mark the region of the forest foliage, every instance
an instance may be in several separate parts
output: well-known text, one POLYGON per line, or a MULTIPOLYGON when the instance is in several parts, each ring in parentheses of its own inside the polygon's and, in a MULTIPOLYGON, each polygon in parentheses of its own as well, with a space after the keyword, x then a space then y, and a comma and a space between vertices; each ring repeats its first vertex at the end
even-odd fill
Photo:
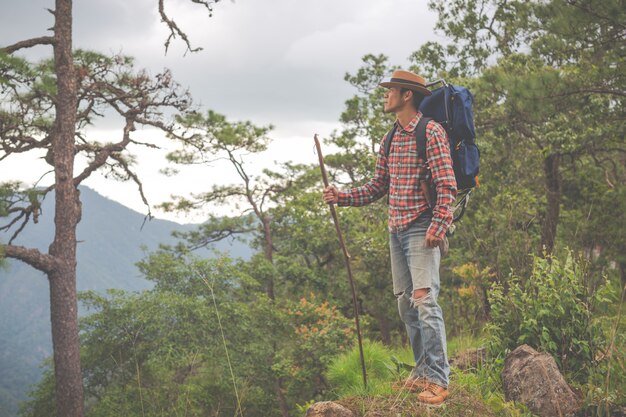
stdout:
MULTIPOLYGON (((473 194, 469 209, 451 240, 451 253, 443 260, 441 299, 449 337, 478 337, 488 345, 490 361, 478 374, 491 394, 498 395, 497 381, 505 354, 523 342, 553 355, 569 381, 582 396, 585 415, 606 415, 626 403, 625 390, 623 308, 626 279, 626 158, 624 101, 626 86, 624 69, 626 10, 623 0, 537 1, 456 0, 429 4, 439 15, 437 28, 450 42, 425 44, 411 55, 411 69, 427 77, 467 86, 474 92, 477 141, 481 149, 480 187, 473 194)), ((230 219, 212 217, 196 231, 179 235, 180 243, 152 253, 138 266, 144 277, 156 283, 154 289, 140 293, 82 294, 82 301, 93 313, 81 322, 81 351, 87 415, 243 415, 248 416, 295 415, 311 400, 330 399, 345 390, 335 365, 330 375, 327 368, 355 346, 350 292, 340 248, 327 207, 322 203, 319 167, 286 163, 252 176, 245 154, 263 151, 271 136, 271 126, 258 127, 248 122, 229 122, 224 116, 211 111, 182 114, 170 134, 184 141, 181 150, 168 155, 172 164, 210 164, 216 157, 229 161, 234 182, 194 196, 180 196, 162 207, 171 210, 205 210, 218 203, 237 208, 230 219), (199 259, 193 251, 224 238, 245 238, 258 253, 249 260, 221 258, 210 260, 199 259)), ((392 294, 386 230, 386 206, 383 201, 362 208, 339 210, 357 285, 364 337, 395 350, 407 343, 392 294)), ((396 67, 383 55, 366 55, 359 70, 345 78, 356 90, 340 117, 342 128, 326 139, 335 151, 325 159, 333 182, 341 188, 361 184, 372 172, 377 146, 393 120, 382 113, 382 92, 377 82, 396 67)), ((22 416, 50 416, 53 380, 49 371, 22 409, 22 416)), ((25 65, 3 59, 1 65, 25 65)))

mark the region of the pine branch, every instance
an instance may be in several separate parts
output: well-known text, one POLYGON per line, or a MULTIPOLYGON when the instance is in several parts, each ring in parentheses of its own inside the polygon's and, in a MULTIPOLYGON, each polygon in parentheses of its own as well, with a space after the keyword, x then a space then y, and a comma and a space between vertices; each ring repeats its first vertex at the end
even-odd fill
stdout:
POLYGON ((55 38, 51 36, 43 36, 26 40, 20 41, 12 45, 7 46, 0 49, 0 51, 10 54, 22 49, 29 48, 40 45, 53 45, 55 42, 55 38))
POLYGON ((44 273, 48 273, 58 268, 56 259, 50 255, 42 253, 38 249, 26 248, 21 246, 9 245, 0 245, 0 250, 6 257, 16 259, 21 261, 44 273))

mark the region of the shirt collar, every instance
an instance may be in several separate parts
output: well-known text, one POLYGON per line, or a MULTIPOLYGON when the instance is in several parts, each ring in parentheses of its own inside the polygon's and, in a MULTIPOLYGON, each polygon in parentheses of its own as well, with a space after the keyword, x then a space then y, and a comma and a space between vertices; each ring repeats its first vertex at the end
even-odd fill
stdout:
POLYGON ((395 123, 397 127, 403 130, 408 133, 413 133, 419 121, 422 117, 422 115, 421 111, 418 111, 414 118, 410 121, 406 127, 401 125, 399 121, 399 120, 396 119, 395 123))

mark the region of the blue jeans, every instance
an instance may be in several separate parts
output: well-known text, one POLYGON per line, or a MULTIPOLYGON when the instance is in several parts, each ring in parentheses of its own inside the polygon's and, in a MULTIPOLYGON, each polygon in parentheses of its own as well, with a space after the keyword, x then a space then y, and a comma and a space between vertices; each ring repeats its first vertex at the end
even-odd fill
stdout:
POLYGON ((445 327, 441 308, 437 302, 440 286, 439 270, 440 260, 440 248, 428 248, 425 244, 425 235, 431 220, 431 216, 427 214, 422 216, 406 230, 396 233, 390 233, 390 246, 393 287, 397 299, 400 316, 405 325, 415 360, 415 367, 412 373, 412 377, 421 377, 446 388, 449 382, 449 365, 447 360, 445 327), (413 300, 413 291, 417 289, 429 289, 428 294, 421 299, 413 300))

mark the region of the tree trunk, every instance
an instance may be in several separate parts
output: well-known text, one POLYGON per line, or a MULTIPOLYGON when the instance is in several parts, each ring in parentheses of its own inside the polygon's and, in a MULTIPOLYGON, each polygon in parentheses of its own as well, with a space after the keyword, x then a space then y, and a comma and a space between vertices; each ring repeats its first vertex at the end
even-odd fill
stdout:
POLYGON ((57 76, 56 114, 52 151, 55 174, 55 232, 54 239, 49 249, 49 254, 57 260, 57 267, 48 274, 50 289, 51 321, 56 389, 56 402, 58 417, 82 417, 84 413, 82 378, 80 364, 80 346, 78 334, 77 302, 76 295, 76 228, 81 216, 81 211, 78 193, 73 180, 75 145, 74 139, 76 119, 77 89, 74 71, 72 48, 72 0, 56 0, 54 35, 55 39, 54 48, 55 71, 57 76))
POLYGON ((277 378, 276 381, 276 393, 280 408, 282 417, 288 417, 290 416, 287 401, 283 391, 282 384, 282 378, 277 378))
MULTIPOLYGON (((267 261, 273 264, 273 246, 271 230, 271 217, 265 214, 261 219, 263 227, 264 237, 265 242, 264 247, 264 253, 267 261)), ((279 404, 282 417, 290 417, 288 404, 283 389, 282 382, 282 378, 278 377, 275 377, 275 386, 276 398, 279 404)), ((268 279, 266 291, 269 299, 271 300, 275 300, 274 287, 274 281, 271 275, 268 279)), ((278 350, 275 343, 273 345, 273 354, 278 350)))
MULTIPOLYGON (((266 260, 273 264, 273 246, 271 230, 271 218, 267 215, 262 216, 262 221, 264 232, 265 248, 264 248, 266 260)), ((274 283, 273 278, 271 275, 268 279, 266 291, 268 296, 271 300, 275 300, 274 287, 274 283)))
POLYGON ((76 282, 72 279, 73 271, 65 271, 56 272, 49 274, 50 286, 51 321, 54 361, 56 398, 57 416, 84 416, 83 403, 83 389, 81 372, 76 295, 76 282))
POLYGON ((542 228, 541 240, 542 250, 549 254, 553 252, 555 242, 556 234, 560 211, 561 190, 560 175, 559 171, 560 163, 560 156, 552 154, 548 156, 544 161, 544 171, 546 184, 547 202, 547 209, 542 228))
POLYGON ((391 333, 389 320, 383 312, 380 312, 378 319, 381 335, 382 341, 384 345, 389 346, 391 345, 391 333))

